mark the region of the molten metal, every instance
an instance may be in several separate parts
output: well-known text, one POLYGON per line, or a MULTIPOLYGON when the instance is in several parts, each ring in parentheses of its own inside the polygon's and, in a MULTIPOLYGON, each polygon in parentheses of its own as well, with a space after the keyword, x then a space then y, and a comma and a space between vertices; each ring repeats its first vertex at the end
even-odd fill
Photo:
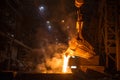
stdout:
MULTIPOLYGON (((72 56, 76 56, 81 57, 87 59, 88 59, 93 56, 95 55, 94 48, 85 40, 84 39, 82 35, 82 26, 83 28, 82 14, 80 12, 80 7, 83 5, 84 1, 85 0, 75 0, 75 6, 78 8, 77 13, 76 29, 77 31, 77 38, 72 38, 69 42, 69 46, 64 55, 63 70, 64 73, 69 72, 67 71, 68 67, 68 62, 70 57, 72 56)), ((77 68, 74 66, 72 66, 72 68, 77 68)))
POLYGON ((65 73, 69 71, 67 71, 68 66, 68 62, 70 57, 68 54, 68 56, 64 55, 64 59, 63 66, 63 71, 61 72, 65 73))

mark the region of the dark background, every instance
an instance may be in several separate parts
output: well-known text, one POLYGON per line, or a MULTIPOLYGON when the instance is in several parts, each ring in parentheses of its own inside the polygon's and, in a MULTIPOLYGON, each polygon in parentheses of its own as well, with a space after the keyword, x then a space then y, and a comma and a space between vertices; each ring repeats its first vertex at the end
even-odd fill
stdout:
MULTIPOLYGON (((37 44, 41 44, 41 41, 45 39, 47 39, 51 42, 55 43, 56 41, 62 43, 66 43, 68 42, 68 38, 72 36, 69 34, 73 34, 72 35, 76 34, 75 24, 76 18, 76 8, 74 4, 74 0, 33 0, 1 0, 0 3, 0 17, 1 15, 0 22, 0 29, 1 31, 6 33, 13 34, 15 38, 23 42, 27 45, 33 48, 37 48, 41 47, 37 44), (48 25, 47 27, 46 21, 50 21, 50 25, 52 26, 51 30, 48 30, 48 25), (42 11, 39 10, 40 6, 44 6, 45 9, 42 11), (61 23, 62 20, 64 20, 64 23, 61 23), (69 26, 69 28, 66 27, 69 26)), ((98 13, 98 9, 99 1, 93 0, 85 0, 85 2, 83 6, 81 8, 81 12, 83 15, 84 26, 83 29, 83 35, 85 39, 89 42, 95 47, 97 47, 94 45, 98 42, 97 41, 95 36, 97 35, 97 30, 98 24, 97 26, 99 16, 98 13)))

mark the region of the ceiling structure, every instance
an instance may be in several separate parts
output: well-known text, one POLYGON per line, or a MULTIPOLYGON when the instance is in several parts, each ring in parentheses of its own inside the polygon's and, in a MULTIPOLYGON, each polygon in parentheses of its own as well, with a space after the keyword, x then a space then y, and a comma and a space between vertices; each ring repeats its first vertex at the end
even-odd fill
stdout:
MULTIPOLYGON (((67 43, 70 38, 75 34, 76 30, 75 31, 76 13, 76 8, 74 4, 74 0, 58 0, 60 1, 52 0, 3 0, 5 1, 1 1, 1 7, 0 5, 1 10, 0 11, 2 12, 1 15, 2 16, 1 23, 2 27, 1 28, 2 31, 9 32, 9 33, 14 35, 17 39, 22 41, 29 46, 36 48, 39 48, 38 42, 39 44, 45 39, 49 39, 49 41, 53 43, 57 41, 59 43, 67 43)), ((96 47, 95 45, 97 42, 93 40, 96 40, 96 36, 98 36, 93 33, 94 31, 97 35, 97 31, 98 15, 98 6, 99 1, 93 0, 85 0, 85 4, 81 7, 81 11, 83 14, 83 19, 84 23, 83 34, 84 38, 88 40, 94 47, 96 47)))

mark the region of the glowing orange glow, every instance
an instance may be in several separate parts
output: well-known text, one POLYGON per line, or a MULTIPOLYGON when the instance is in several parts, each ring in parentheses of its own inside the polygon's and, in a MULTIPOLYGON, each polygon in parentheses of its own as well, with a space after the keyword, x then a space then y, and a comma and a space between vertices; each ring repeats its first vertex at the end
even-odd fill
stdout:
MULTIPOLYGON (((69 64, 69 58, 72 56, 76 56, 81 57, 87 59, 93 56, 94 54, 94 53, 91 46, 88 44, 86 43, 88 42, 80 42, 75 39, 73 39, 69 41, 69 46, 65 53, 64 52, 63 59, 63 67, 62 72, 65 73, 69 73, 68 62, 69 64), (86 45, 87 45, 87 46, 86 47, 86 45)), ((74 68, 75 68, 75 66, 71 66, 74 68)), ((78 64, 79 64, 79 63, 78 62, 78 64)))
POLYGON ((74 51, 69 48, 68 48, 64 54, 63 57, 63 68, 62 72, 65 73, 70 73, 70 68, 69 70, 68 66, 70 55, 71 57, 74 53, 74 51))
POLYGON ((69 56, 64 55, 63 68, 63 73, 69 72, 67 71, 69 58, 71 56, 67 55, 69 56))

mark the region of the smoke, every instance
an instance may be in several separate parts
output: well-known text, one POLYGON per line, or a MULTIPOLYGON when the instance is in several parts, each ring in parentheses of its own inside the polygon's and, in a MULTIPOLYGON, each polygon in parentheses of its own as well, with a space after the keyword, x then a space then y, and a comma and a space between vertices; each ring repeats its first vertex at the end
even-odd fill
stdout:
POLYGON ((57 24, 59 24, 59 28, 58 26, 53 26, 56 28, 52 28, 54 29, 50 31, 52 32, 45 31, 47 30, 43 28, 37 28, 36 39, 37 41, 35 42, 38 47, 38 50, 35 51, 37 51, 37 55, 36 55, 38 59, 37 58, 37 63, 36 70, 37 72, 48 73, 58 73, 62 72, 63 58, 63 53, 67 50, 68 44, 69 39, 72 39, 75 35, 76 37, 75 20, 73 19, 74 13, 72 13, 70 14, 65 17, 64 18, 64 23, 61 22, 57 24), (62 43, 62 42, 66 42, 67 43, 62 43))
POLYGON ((62 72, 63 60, 63 55, 66 50, 67 50, 68 46, 68 40, 75 36, 76 31, 75 26, 75 13, 73 12, 66 12, 66 2, 65 4, 64 0, 61 0, 60 3, 61 3, 60 5, 57 1, 56 3, 58 4, 54 5, 51 5, 49 4, 50 7, 48 8, 50 12, 49 13, 49 17, 50 15, 49 19, 45 19, 45 20, 50 22, 51 26, 51 29, 49 30, 47 29, 46 22, 42 23, 41 22, 40 28, 39 26, 36 30, 35 40, 36 39, 35 45, 39 48, 38 49, 34 49, 33 54, 36 55, 36 67, 35 71, 37 72, 46 73, 58 73, 62 72))
POLYGON ((40 49, 35 49, 34 52, 35 55, 35 52, 37 57, 36 62, 37 62, 36 67, 36 71, 35 69, 36 72, 45 73, 61 73, 62 72, 63 58, 63 54, 65 51, 67 47, 67 45, 61 43, 57 44, 46 43, 48 44, 46 45, 40 49))

